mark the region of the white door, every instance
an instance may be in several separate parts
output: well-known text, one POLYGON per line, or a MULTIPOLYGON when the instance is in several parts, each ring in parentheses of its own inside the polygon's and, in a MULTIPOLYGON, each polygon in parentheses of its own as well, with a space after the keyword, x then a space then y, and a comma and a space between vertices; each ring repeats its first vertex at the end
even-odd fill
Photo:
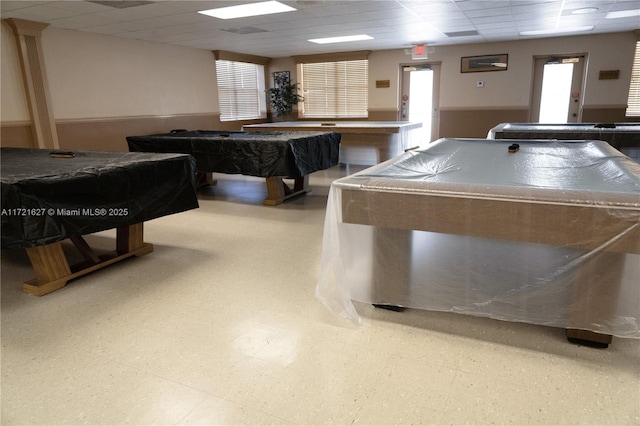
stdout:
POLYGON ((420 144, 425 144, 438 138, 438 115, 439 109, 438 105, 439 83, 439 64, 410 64, 412 65, 401 65, 401 80, 402 80, 399 105, 399 121, 421 122, 423 125, 422 129, 418 132, 420 139, 420 144))
POLYGON ((585 55, 572 55, 570 56, 552 56, 538 57, 534 59, 534 70, 530 122, 557 124, 580 122, 582 111, 582 96, 585 55))

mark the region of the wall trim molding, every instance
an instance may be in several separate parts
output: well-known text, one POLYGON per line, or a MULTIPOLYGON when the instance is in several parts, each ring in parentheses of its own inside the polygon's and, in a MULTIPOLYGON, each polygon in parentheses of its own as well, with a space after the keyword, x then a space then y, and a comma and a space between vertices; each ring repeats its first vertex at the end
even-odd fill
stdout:
POLYGON ((56 124, 90 123, 96 123, 131 120, 150 119, 172 119, 186 117, 220 117, 220 112, 204 112, 202 113, 167 114, 149 115, 127 116, 97 117, 76 118, 56 119, 56 124))
POLYGON ((583 110, 586 109, 627 109, 627 104, 618 104, 616 105, 583 105, 582 108, 583 110))
POLYGON ((497 106, 481 107, 475 106, 477 107, 440 107, 439 110, 442 111, 489 111, 510 110, 529 110, 529 106, 497 106))
POLYGON ((397 112, 400 110, 396 107, 392 107, 394 108, 368 108, 368 111, 379 112, 397 112))
POLYGON ((17 121, 4 121, 0 122, 0 127, 18 127, 31 126, 32 122, 29 120, 21 120, 17 121))
POLYGON ((258 64, 265 66, 270 62, 271 58, 253 55, 233 52, 221 50, 213 50, 214 58, 217 60, 222 60, 251 63, 258 64))

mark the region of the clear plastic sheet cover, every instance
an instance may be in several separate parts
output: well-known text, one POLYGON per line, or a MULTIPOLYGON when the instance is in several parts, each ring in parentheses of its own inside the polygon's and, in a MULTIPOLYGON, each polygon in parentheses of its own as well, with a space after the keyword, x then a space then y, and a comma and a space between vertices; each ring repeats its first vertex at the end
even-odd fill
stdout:
POLYGON ((617 149, 632 147, 640 147, 640 123, 577 123, 555 124, 533 123, 502 123, 489 130, 487 138, 492 139, 547 139, 570 140, 598 140, 605 141, 617 149))
POLYGON ((322 258, 316 295, 333 313, 354 322, 361 321, 352 301, 443 311, 565 328, 576 328, 623 337, 640 338, 640 166, 602 141, 481 140, 441 139, 425 148, 408 153, 348 177, 335 181, 330 190, 324 230, 322 258), (520 147, 513 153, 507 148, 516 142, 520 147))
POLYGON ((198 207, 195 189, 195 160, 188 155, 115 152, 75 151, 72 158, 54 158, 50 156, 51 150, 15 148, 2 148, 0 155, 1 163, 2 214, 1 218, 2 248, 23 248, 44 245, 68 238, 146 221, 198 207))
POLYGON ((341 135, 335 132, 238 132, 199 130, 141 136, 126 137, 130 151, 155 152, 177 152, 193 155, 196 160, 196 166, 199 171, 247 175, 261 177, 284 176, 294 178, 304 176, 316 171, 329 168, 338 164, 338 160, 341 135))

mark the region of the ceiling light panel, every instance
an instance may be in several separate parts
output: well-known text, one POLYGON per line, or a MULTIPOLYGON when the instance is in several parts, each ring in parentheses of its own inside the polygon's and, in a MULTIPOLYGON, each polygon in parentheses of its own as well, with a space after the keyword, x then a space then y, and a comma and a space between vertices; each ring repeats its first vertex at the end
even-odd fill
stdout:
POLYGON ((615 19, 624 18, 635 17, 640 16, 640 9, 636 9, 632 10, 625 10, 609 12, 605 17, 605 19, 615 19))
POLYGON ((264 2, 233 6, 219 8, 200 11, 198 13, 221 19, 234 19, 244 17, 265 15, 279 13, 294 11, 297 9, 276 1, 268 1, 264 2))
POLYGON ((583 15, 597 12, 600 9, 597 7, 582 7, 584 8, 580 8, 571 10, 567 10, 563 11, 563 15, 564 14, 583 15))
POLYGON ((374 38, 365 34, 360 35, 344 36, 324 38, 314 39, 307 40, 310 42, 318 44, 340 43, 342 42, 369 40, 374 38))
POLYGON ((569 27, 554 29, 533 30, 529 31, 521 31, 519 34, 522 36, 549 35, 560 34, 565 33, 582 32, 589 31, 593 30, 594 26, 584 26, 582 27, 569 27))

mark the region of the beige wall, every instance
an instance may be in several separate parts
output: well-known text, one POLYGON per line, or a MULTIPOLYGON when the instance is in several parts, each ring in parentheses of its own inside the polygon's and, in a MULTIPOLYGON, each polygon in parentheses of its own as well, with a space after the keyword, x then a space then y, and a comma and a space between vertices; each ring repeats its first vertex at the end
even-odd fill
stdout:
MULTIPOLYGON (((42 46, 53 111, 61 149, 127 150, 125 136, 146 133, 164 132, 177 128, 229 128, 228 123, 220 123, 217 96, 215 61, 212 51, 132 40, 57 28, 49 26, 42 33, 42 46)), ((13 34, 7 23, 2 21, 2 130, 0 143, 4 146, 35 146, 31 133, 29 112, 21 76, 19 58, 13 34)))
POLYGON ((25 90, 23 82, 16 40, 12 30, 6 22, 2 21, 1 24, 0 43, 1 55, 0 64, 0 88, 1 92, 0 101, 0 117, 3 123, 29 122, 30 118, 25 90))
MULTIPOLYGON (((54 114, 62 147, 114 150, 126 150, 125 135, 167 131, 175 128, 202 128, 239 129, 242 123, 219 121, 214 57, 211 51, 127 39, 49 27, 42 32, 42 43, 54 114)), ((623 118, 636 37, 632 32, 599 35, 435 47, 427 62, 441 62, 440 103, 440 136, 485 136, 489 128, 501 121, 527 117, 534 55, 587 52, 589 59, 586 78, 587 88, 583 98, 589 121, 598 121, 598 117, 623 118), (500 53, 509 54, 508 71, 460 74, 460 57, 500 53), (619 80, 598 80, 599 70, 620 69, 619 80), (485 88, 476 88, 476 80, 485 81, 485 88)), ((1 145, 6 146, 29 146, 29 113, 20 73, 18 56, 13 35, 7 24, 2 22, 2 74, 1 145)), ((403 49, 370 52, 369 98, 370 120, 393 120, 397 116, 400 78, 400 64, 413 62, 403 49), (390 80, 390 88, 375 88, 375 80, 390 80)), ((267 72, 289 70, 296 80, 295 61, 291 58, 274 58, 267 72)))
POLYGON ((56 119, 75 119, 204 113, 218 113, 215 61, 211 51, 106 36, 48 27, 43 33, 42 41, 45 60, 56 119))
MULTIPOLYGON (((527 122, 531 99, 531 86, 533 78, 533 56, 582 53, 589 55, 586 73, 586 91, 582 98, 585 110, 584 121, 625 121, 624 112, 626 104, 636 37, 632 32, 517 41, 446 46, 434 46, 426 63, 440 63, 440 91, 439 136, 484 137, 490 128, 499 123, 515 120, 527 122), (472 73, 460 73, 460 57, 486 54, 509 54, 507 71, 472 73), (598 80, 599 71, 620 69, 620 78, 616 80, 598 80), (475 87, 478 80, 484 81, 484 88, 475 87)), ((370 77, 369 107, 374 116, 382 116, 384 111, 389 118, 399 109, 400 64, 412 64, 412 60, 403 50, 374 51, 369 55, 370 77), (390 88, 380 89, 375 88, 375 80, 390 80, 390 88)))
MULTIPOLYGON (((629 83, 636 37, 632 32, 622 33, 503 42, 447 46, 434 46, 427 62, 441 62, 440 107, 446 108, 504 107, 509 106, 528 107, 530 102, 530 91, 533 68, 533 57, 538 55, 588 52, 587 89, 584 99, 585 105, 626 105, 629 83), (460 60, 462 56, 469 56, 505 53, 509 55, 509 62, 507 71, 475 73, 460 73, 460 60), (598 80, 598 71, 620 69, 619 80, 598 80), (475 88, 478 80, 485 81, 485 88, 475 88)), ((370 107, 377 110, 397 108, 398 96, 399 64, 414 62, 401 50, 371 52, 370 57, 370 107), (391 87, 387 89, 375 89, 375 80, 391 80, 391 87)))

